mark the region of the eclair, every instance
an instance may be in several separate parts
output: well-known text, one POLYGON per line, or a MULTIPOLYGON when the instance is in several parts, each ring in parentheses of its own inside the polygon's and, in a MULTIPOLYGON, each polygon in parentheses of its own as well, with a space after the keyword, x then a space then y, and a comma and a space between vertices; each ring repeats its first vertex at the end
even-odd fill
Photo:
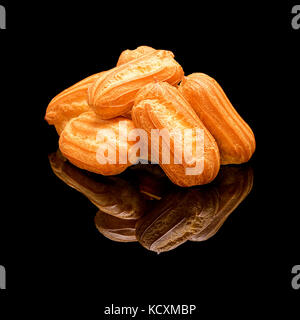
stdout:
POLYGON ((128 142, 126 134, 135 128, 132 120, 123 117, 119 117, 109 120, 103 120, 96 115, 92 110, 84 113, 77 117, 70 120, 65 127, 61 134, 59 141, 59 147, 63 155, 72 163, 79 168, 103 175, 115 175, 124 171, 131 163, 129 160, 129 153, 130 147, 135 142, 128 142))
POLYGON ((105 72, 101 72, 91 76, 79 82, 67 89, 62 92, 52 99, 47 108, 45 116, 45 120, 51 125, 54 125, 59 136, 60 135, 65 126, 71 119, 80 115, 80 114, 91 110, 90 106, 88 104, 88 89, 91 84, 97 79, 101 78, 105 72))
POLYGON ((241 117, 234 108, 221 87, 214 79, 203 73, 193 73, 183 79, 179 86, 179 90, 195 111, 203 123, 213 136, 217 142, 220 152, 221 160, 221 164, 239 164, 249 161, 255 150, 256 143, 254 135, 250 127, 241 117))
POLYGON ((153 82, 143 87, 137 94, 132 112, 132 118, 136 127, 144 129, 148 134, 148 143, 149 151, 157 158, 156 160, 173 183, 185 187, 206 184, 212 181, 216 176, 220 167, 220 158, 218 146, 215 140, 188 103, 179 92, 178 89, 165 82, 153 82), (152 131, 158 129, 167 134, 162 137, 162 141, 157 147, 157 142, 152 141, 152 131), (169 143, 170 162, 164 161, 164 156, 168 157, 164 149, 169 143), (190 148, 190 157, 186 160, 183 155, 189 144, 190 148), (176 135, 172 137, 172 129, 176 135), (159 152, 155 155, 155 148, 159 152), (202 139, 198 136, 202 133, 202 139), (188 132, 190 135, 185 136, 188 132))
POLYGON ((147 46, 140 46, 133 50, 129 50, 129 49, 123 51, 120 56, 117 63, 117 66, 127 63, 144 55, 155 51, 155 49, 151 47, 147 46))
POLYGON ((173 85, 179 84, 184 74, 181 67, 175 60, 172 52, 163 50, 156 50, 129 62, 114 68, 106 72, 104 77, 99 77, 89 89, 89 104, 97 115, 103 119, 110 119, 128 113, 132 108, 137 91, 145 85, 153 81, 165 81, 173 85))

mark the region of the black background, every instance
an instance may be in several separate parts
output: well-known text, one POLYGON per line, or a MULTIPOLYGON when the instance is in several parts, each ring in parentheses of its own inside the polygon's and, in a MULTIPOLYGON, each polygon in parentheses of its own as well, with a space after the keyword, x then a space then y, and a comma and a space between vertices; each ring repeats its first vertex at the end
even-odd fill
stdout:
POLYGON ((48 2, 14 4, 1 1, 7 11, 7 30, 0 31, 1 83, 1 154, 3 190, 1 217, 0 263, 7 268, 7 297, 30 298, 32 303, 51 304, 54 311, 59 303, 76 311, 87 300, 86 311, 96 310, 102 320, 104 306, 112 303, 121 305, 174 304, 198 304, 197 318, 205 311, 215 314, 220 311, 232 314, 238 313, 237 306, 243 306, 244 313, 292 312, 300 293, 291 288, 291 268, 299 262, 299 221, 297 206, 297 190, 290 183, 291 177, 296 181, 298 162, 296 151, 297 119, 296 113, 299 87, 299 48, 300 32, 291 28, 291 9, 294 3, 279 5, 271 3, 228 4, 193 2, 169 3, 160 1, 120 3, 112 3, 86 1, 82 3, 66 2, 62 3, 48 2), (186 73, 203 72, 215 78, 220 84, 237 110, 253 129, 257 143, 257 150, 251 162, 254 169, 254 187, 251 193, 213 238, 203 243, 186 243, 174 251, 157 255, 136 244, 125 244, 113 242, 100 235, 94 225, 94 216, 97 210, 85 197, 70 188, 53 175, 48 162, 48 154, 56 150, 58 138, 55 131, 43 119, 48 102, 59 92, 87 76, 114 67, 121 51, 128 48, 133 49, 140 45, 171 50, 186 73))

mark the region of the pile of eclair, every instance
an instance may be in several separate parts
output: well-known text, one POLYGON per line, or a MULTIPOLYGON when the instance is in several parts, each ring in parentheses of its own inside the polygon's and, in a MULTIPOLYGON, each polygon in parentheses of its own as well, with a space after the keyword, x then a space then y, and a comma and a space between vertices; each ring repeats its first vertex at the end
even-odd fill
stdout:
POLYGON ((192 130, 191 145, 195 147, 196 129, 201 129, 204 134, 203 145, 203 151, 200 156, 195 150, 191 150, 195 161, 199 156, 203 162, 203 169, 200 174, 187 175, 185 170, 193 165, 183 159, 180 164, 175 161, 174 149, 174 142, 171 135, 170 152, 170 163, 165 163, 161 161, 163 149, 161 145, 158 146, 159 155, 158 163, 172 182, 183 187, 206 184, 212 181, 217 175, 222 164, 240 164, 248 161, 254 153, 255 147, 255 138, 251 129, 234 108, 220 86, 214 79, 203 73, 195 73, 185 76, 182 68, 179 63, 175 60, 172 52, 164 50, 158 50, 145 46, 141 46, 134 50, 126 50, 122 52, 116 66, 109 70, 95 74, 81 81, 57 95, 50 103, 47 108, 45 118, 49 124, 54 125, 59 135, 59 148, 62 153, 71 163, 80 168, 103 175, 117 175, 133 164, 129 159, 135 142, 130 140, 124 141, 119 136, 120 122, 125 123, 128 131, 135 128, 149 132, 147 144, 151 146, 151 130, 156 129, 178 130, 182 132, 187 129, 192 130), (97 158, 97 152, 103 143, 110 143, 116 146, 116 163, 100 163, 97 158), (120 153, 127 154, 127 161, 118 161, 120 153), (106 139, 98 139, 102 132, 106 139), (114 132, 112 136, 107 136, 107 132, 114 132))

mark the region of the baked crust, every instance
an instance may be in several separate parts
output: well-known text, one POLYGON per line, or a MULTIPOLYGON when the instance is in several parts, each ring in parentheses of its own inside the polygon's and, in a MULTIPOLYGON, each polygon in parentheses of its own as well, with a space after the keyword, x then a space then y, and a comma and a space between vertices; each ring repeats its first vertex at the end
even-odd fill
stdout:
POLYGON ((179 86, 179 90, 195 111, 201 120, 216 140, 219 147, 221 158, 221 164, 239 164, 249 161, 255 150, 255 137, 250 127, 241 117, 234 108, 219 84, 212 78, 205 74, 201 73, 193 73, 183 79, 179 86))
POLYGON ((174 152, 174 140, 172 136, 170 139, 170 152, 171 150, 170 164, 162 164, 163 151, 162 144, 160 142, 159 155, 159 164, 173 183, 185 187, 205 184, 211 182, 216 176, 220 167, 220 160, 218 147, 214 139, 205 127, 191 107, 176 88, 164 82, 153 82, 142 88, 138 93, 135 100, 135 104, 132 110, 132 118, 134 123, 137 128, 142 128, 147 131, 149 140, 147 145, 151 147, 151 129, 166 129, 170 131, 177 129, 183 134, 184 129, 191 129, 193 133, 193 138, 192 142, 193 150, 193 160, 196 161, 203 159, 204 167, 202 173, 194 175, 186 175, 186 168, 190 168, 195 166, 195 164, 187 164, 183 158, 181 164, 176 164, 174 152), (204 133, 204 154, 197 156, 195 147, 196 129, 203 129, 204 133))
POLYGON ((129 49, 123 51, 120 56, 117 63, 117 66, 127 63, 144 55, 155 51, 155 49, 151 47, 147 46, 140 46, 133 50, 129 50, 129 49))
POLYGON ((60 135, 66 124, 73 118, 79 116, 81 113, 92 110, 88 104, 88 88, 95 80, 104 75, 105 72, 101 72, 84 79, 67 89, 62 92, 52 99, 47 108, 45 116, 45 120, 51 125, 54 125, 56 129, 58 134, 60 135))
POLYGON ((82 114, 77 117, 70 120, 65 127, 61 134, 59 141, 59 147, 62 153, 68 160, 79 168, 104 175, 115 175, 121 173, 131 164, 128 160, 128 153, 130 146, 134 144, 134 142, 123 141, 120 145, 119 126, 120 122, 127 126, 128 133, 129 131, 135 128, 132 120, 123 117, 119 117, 109 120, 103 120, 96 115, 93 111, 89 111, 82 114), (100 149, 114 144, 116 148, 115 164, 111 163, 101 164, 97 155, 100 149), (127 160, 125 164, 119 163, 119 157, 120 151, 127 155, 127 160), (105 137, 104 140, 100 138, 105 137))
POLYGON ((179 84, 183 76, 183 71, 180 65, 174 60, 174 56, 172 52, 163 50, 156 50, 127 63, 114 68, 106 72, 105 76, 96 80, 89 90, 89 104, 98 115, 103 119, 108 119, 128 113, 132 108, 137 91, 145 85, 155 80, 168 82, 173 85, 179 84))

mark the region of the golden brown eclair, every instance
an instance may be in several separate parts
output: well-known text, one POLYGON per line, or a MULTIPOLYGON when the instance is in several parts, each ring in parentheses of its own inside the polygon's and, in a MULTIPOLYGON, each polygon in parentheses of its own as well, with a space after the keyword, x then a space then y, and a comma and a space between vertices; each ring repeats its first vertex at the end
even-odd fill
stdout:
POLYGON ((183 79, 179 86, 179 90, 196 112, 201 120, 217 141, 219 147, 221 158, 221 164, 238 164, 246 162, 250 159, 255 150, 255 138, 251 129, 248 125, 241 117, 234 108, 218 83, 214 79, 203 73, 193 73, 183 79))
POLYGON ((49 155, 49 161, 54 174, 66 184, 84 195, 97 207, 102 211, 108 214, 124 219, 129 219, 134 220, 140 218, 145 212, 147 205, 145 201, 135 186, 133 182, 129 182, 127 178, 118 176, 116 177, 105 177, 82 170, 72 165, 59 151, 49 155))
POLYGON ((229 216, 240 204, 247 196, 251 192, 253 185, 253 171, 251 167, 247 166, 236 167, 230 166, 222 167, 222 168, 214 183, 215 185, 214 187, 218 194, 218 209, 211 222, 204 228, 197 233, 192 236, 189 240, 196 241, 203 241, 208 239, 215 235, 216 233, 224 223, 229 216))
POLYGON ((98 211, 95 217, 95 223, 96 227, 100 233, 109 239, 114 241, 121 242, 135 242, 137 241, 135 233, 135 228, 136 220, 128 220, 122 219, 112 216, 100 211, 98 211))
MULTIPOLYGON (((165 82, 153 82, 143 87, 138 93, 135 100, 135 104, 132 110, 132 118, 136 127, 144 129, 148 134, 148 138, 151 137, 151 129, 166 129, 170 131, 175 128, 184 135, 185 129, 191 129, 193 133, 192 140, 193 157, 194 163, 187 163, 182 156, 182 163, 178 164, 175 160, 174 149, 174 140, 172 136, 170 138, 170 164, 164 164, 161 160, 163 155, 162 146, 164 142, 159 144, 159 164, 173 183, 185 187, 205 184, 211 182, 216 176, 220 167, 220 158, 217 144, 210 133, 203 124, 191 107, 176 88, 165 82), (202 129, 204 133, 204 154, 200 155, 196 153, 195 147, 196 135, 196 129, 202 129), (195 167, 196 163, 202 159, 204 164, 203 171, 199 174, 188 174, 185 169, 195 167)), ((187 142, 182 140, 182 151, 187 142)), ((147 146, 151 147, 151 141, 149 141, 147 146)))
POLYGON ((127 63, 144 55, 148 53, 154 52, 155 50, 154 48, 147 46, 140 46, 133 50, 124 50, 121 54, 118 60, 117 65, 118 66, 127 63))
POLYGON ((175 85, 180 82, 183 76, 183 71, 180 65, 174 59, 174 55, 170 51, 160 50, 156 50, 127 63, 114 68, 106 72, 105 76, 96 80, 89 90, 89 103, 95 112, 103 119, 109 119, 126 113, 130 111, 133 105, 136 94, 140 88, 154 80, 170 82, 168 83, 175 85))
MULTIPOLYGON (((59 147, 62 153, 68 160, 79 168, 104 175, 115 175, 121 173, 131 164, 128 160, 128 152, 133 142, 124 141, 120 142, 121 138, 119 134, 119 126, 126 126, 128 132, 135 128, 132 120, 122 117, 115 118, 110 120, 103 120, 96 115, 93 111, 89 111, 82 114, 77 117, 70 120, 65 127, 61 134, 59 141, 59 147), (115 150, 115 153, 110 153, 113 157, 111 163, 105 163, 104 158, 107 149, 115 150), (119 154, 122 152, 127 158, 126 163, 123 164, 119 162, 119 154), (99 162, 101 155, 103 160, 99 162)), ((125 133, 120 129, 120 134, 125 133)))
POLYGON ((102 72, 91 76, 79 82, 67 89, 62 92, 52 99, 47 108, 45 116, 45 120, 51 125, 54 125, 56 129, 58 134, 60 135, 66 124, 71 119, 79 115, 84 112, 91 110, 87 102, 88 98, 88 88, 95 80, 104 75, 105 72, 102 72))

